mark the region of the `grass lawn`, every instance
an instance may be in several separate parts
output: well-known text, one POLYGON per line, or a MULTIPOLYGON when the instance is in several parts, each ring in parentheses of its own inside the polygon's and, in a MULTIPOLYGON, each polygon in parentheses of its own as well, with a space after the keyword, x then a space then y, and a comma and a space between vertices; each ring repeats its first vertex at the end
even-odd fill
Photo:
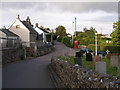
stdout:
MULTIPOLYGON (((110 67, 110 60, 105 58, 104 56, 102 59, 102 61, 106 62, 106 67, 107 65, 106 69, 107 67, 107 74, 112 74, 114 76, 118 75, 117 74, 117 67, 110 67)), ((89 61, 86 61, 86 56, 83 56, 82 61, 82 65, 86 67, 87 68, 95 70, 95 67, 93 67, 93 62, 89 61)), ((59 56, 58 58, 61 60, 65 60, 69 62, 70 64, 74 65, 74 60, 72 59, 76 56, 64 57, 66 56, 59 56)))

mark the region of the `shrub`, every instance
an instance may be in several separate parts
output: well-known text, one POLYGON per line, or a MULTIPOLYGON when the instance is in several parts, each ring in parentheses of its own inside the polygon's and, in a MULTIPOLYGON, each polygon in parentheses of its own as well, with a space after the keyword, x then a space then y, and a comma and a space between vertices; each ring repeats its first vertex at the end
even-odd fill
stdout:
MULTIPOLYGON (((88 48, 94 52, 95 52, 95 44, 90 44, 89 43, 88 48)), ((97 50, 100 50, 100 46, 98 44, 97 46, 97 50)))
POLYGON ((72 48, 74 46, 72 45, 70 40, 72 39, 70 38, 69 38, 65 36, 63 37, 61 42, 63 43, 68 47, 72 48))
POLYGON ((51 42, 51 35, 46 35, 46 38, 47 42, 51 42))
POLYGON ((63 41, 62 40, 62 37, 58 37, 57 40, 59 42, 63 41))
POLYGON ((120 53, 120 46, 105 46, 104 52, 105 51, 108 49, 110 52, 111 53, 120 53))

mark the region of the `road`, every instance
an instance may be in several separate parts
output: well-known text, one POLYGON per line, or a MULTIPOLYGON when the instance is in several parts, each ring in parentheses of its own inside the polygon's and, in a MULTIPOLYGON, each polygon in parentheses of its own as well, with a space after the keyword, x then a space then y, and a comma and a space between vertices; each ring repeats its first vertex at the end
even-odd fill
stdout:
POLYGON ((27 60, 19 61, 4 65, 2 68, 2 87, 5 88, 55 88, 54 84, 50 77, 48 69, 48 65, 50 64, 51 58, 53 56, 58 56, 68 54, 68 53, 71 54, 70 52, 72 52, 72 55, 76 50, 71 49, 62 44, 58 42, 55 42, 55 50, 52 52, 46 55, 38 57, 33 59, 27 60))

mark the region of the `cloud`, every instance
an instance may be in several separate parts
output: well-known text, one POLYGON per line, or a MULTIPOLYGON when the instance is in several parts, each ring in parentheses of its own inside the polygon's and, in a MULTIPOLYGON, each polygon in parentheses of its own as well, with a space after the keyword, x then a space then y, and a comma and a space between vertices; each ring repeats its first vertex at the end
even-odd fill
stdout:
POLYGON ((72 21, 74 21, 74 18, 77 17, 77 30, 82 30, 82 28, 87 27, 89 27, 88 28, 92 26, 96 28, 98 31, 102 27, 104 32, 108 34, 110 29, 112 32, 112 23, 116 21, 118 10, 118 3, 114 2, 49 2, 51 3, 47 2, 3 2, 2 5, 2 16, 3 16, 2 20, 2 24, 10 26, 15 21, 17 13, 18 14, 20 14, 20 18, 21 20, 25 20, 27 16, 30 16, 32 24, 39 23, 40 26, 48 27, 52 29, 55 29, 58 25, 62 25, 66 27, 67 29, 67 31, 71 32, 72 28, 72 21))
POLYGON ((116 2, 2 2, 2 8, 5 9, 29 9, 33 8, 37 11, 40 11, 48 9, 49 10, 58 10, 62 12, 68 12, 79 13, 84 12, 93 11, 93 12, 97 10, 101 10, 107 12, 119 12, 117 11, 118 7, 118 3, 116 2))

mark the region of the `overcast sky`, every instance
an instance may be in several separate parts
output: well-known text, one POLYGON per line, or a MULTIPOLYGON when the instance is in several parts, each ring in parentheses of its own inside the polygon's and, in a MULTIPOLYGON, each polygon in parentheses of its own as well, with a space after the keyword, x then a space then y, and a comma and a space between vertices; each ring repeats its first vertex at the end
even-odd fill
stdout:
POLYGON ((13 23, 16 19, 17 14, 19 14, 21 20, 24 20, 29 16, 33 25, 35 25, 35 23, 39 23, 39 26, 47 27, 51 29, 55 29, 57 26, 62 25, 65 27, 66 27, 68 33, 73 33, 73 29, 72 20, 73 22, 76 16, 77 20, 77 31, 83 31, 84 26, 85 27, 90 28, 91 26, 95 28, 98 32, 99 33, 110 34, 113 30, 113 23, 117 21, 118 19, 118 2, 1 2, 1 13, 3 14, 0 14, 2 17, 2 22, 0 26, 0 27, 4 26, 4 25, 8 27, 13 24, 13 23))

